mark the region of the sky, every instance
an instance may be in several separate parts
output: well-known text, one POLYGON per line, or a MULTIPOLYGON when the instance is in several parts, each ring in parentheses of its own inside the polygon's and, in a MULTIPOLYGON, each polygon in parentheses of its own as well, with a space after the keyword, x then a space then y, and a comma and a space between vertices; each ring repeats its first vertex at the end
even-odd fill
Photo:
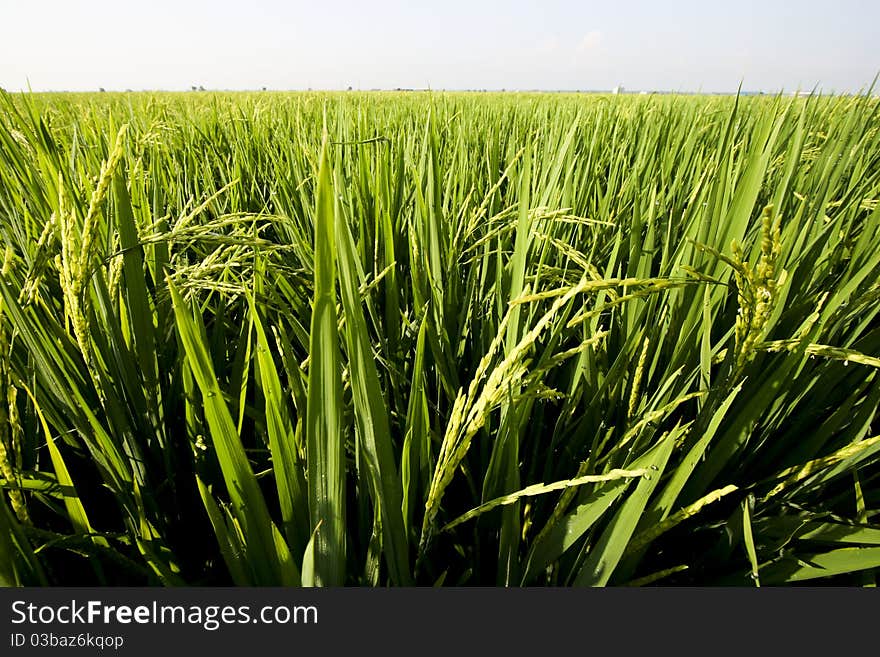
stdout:
POLYGON ((194 85, 212 89, 365 89, 380 88, 594 90, 612 89, 723 92, 742 89, 771 92, 819 89, 826 92, 856 92, 868 86, 880 70, 880 4, 877 0, 702 0, 611 0, 593 1, 453 0, 343 0, 153 1, 0 0, 0 86, 8 90, 187 89, 194 85))

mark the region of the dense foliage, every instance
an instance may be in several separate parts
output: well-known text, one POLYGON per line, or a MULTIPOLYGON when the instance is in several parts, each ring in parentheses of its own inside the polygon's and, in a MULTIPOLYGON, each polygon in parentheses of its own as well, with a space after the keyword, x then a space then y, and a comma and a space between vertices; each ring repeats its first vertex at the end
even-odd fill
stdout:
POLYGON ((188 94, 3 95, 0 102, 0 581, 10 584, 470 585, 777 584, 820 578, 836 584, 873 584, 880 561, 880 384, 880 104, 872 96, 811 98, 402 93, 276 94, 188 94))

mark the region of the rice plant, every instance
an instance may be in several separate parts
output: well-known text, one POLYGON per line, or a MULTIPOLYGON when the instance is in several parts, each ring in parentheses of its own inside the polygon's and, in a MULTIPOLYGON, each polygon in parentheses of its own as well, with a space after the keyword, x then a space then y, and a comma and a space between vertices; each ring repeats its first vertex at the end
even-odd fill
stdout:
POLYGON ((3 94, 0 99, 0 582, 6 585, 498 585, 503 586, 780 585, 802 582, 873 586, 880 566, 880 117, 874 96, 745 97, 425 93, 3 94))

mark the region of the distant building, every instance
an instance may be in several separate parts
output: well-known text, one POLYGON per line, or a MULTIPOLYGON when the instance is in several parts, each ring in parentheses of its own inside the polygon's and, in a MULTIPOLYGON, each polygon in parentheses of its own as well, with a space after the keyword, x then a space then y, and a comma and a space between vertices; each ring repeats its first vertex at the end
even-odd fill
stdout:
POLYGON ((612 93, 616 95, 623 93, 624 93, 624 87, 622 86, 617 86, 613 88, 612 93))

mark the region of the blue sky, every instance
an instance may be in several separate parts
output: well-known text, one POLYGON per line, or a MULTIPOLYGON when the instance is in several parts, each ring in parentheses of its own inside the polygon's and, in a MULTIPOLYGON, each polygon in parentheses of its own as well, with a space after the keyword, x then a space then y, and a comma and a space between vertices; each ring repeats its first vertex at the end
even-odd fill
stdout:
POLYGON ((66 2, 55 0, 0 0, 0 85, 9 90, 32 89, 188 89, 190 85, 234 89, 304 89, 424 87, 455 89, 609 89, 620 84, 629 89, 731 91, 742 81, 745 89, 770 91, 808 89, 818 84, 824 91, 856 91, 869 84, 880 69, 880 2, 864 0, 739 0, 735 2, 604 0, 599 2, 440 0, 433 2, 385 0, 307 2, 271 0, 195 2, 165 0, 66 2))

